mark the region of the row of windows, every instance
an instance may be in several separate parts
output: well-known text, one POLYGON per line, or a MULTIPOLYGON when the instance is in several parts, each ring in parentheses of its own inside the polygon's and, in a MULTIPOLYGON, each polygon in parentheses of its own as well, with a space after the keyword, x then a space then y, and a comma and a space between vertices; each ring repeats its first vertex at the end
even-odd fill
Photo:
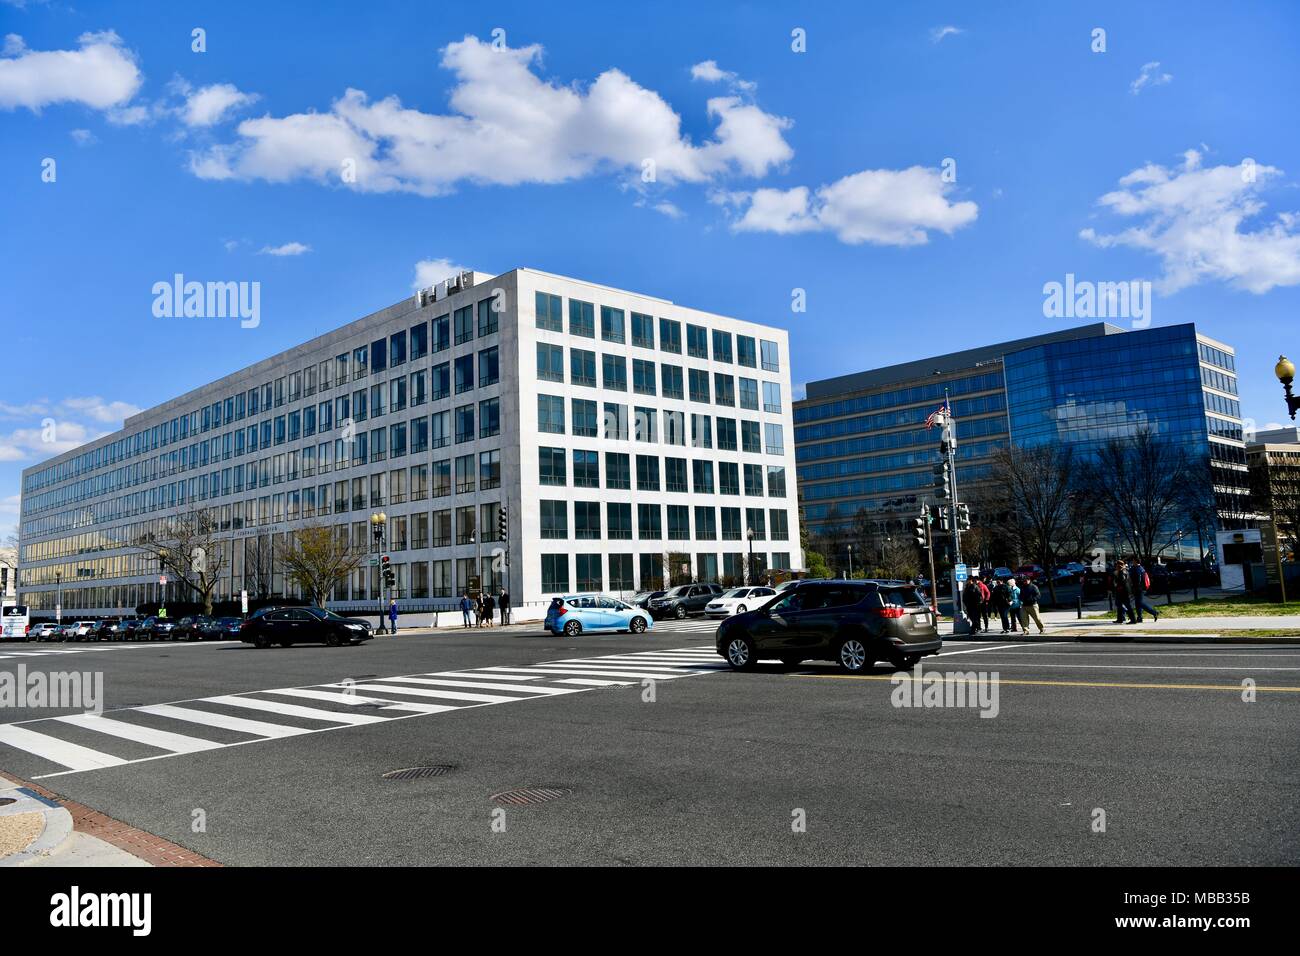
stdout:
POLYGON ((1233 395, 1237 394, 1237 382, 1235 376, 1226 374, 1209 368, 1201 367, 1201 375, 1202 383, 1207 386, 1233 395))
POLYGON ((816 404, 804 404, 794 410, 795 424, 923 402, 940 402, 946 395, 955 396, 1004 388, 1002 371, 996 370, 956 379, 876 392, 868 395, 816 404))
MULTIPOLYGON (((785 498, 787 494, 786 471, 784 466, 739 465, 735 462, 719 462, 647 455, 630 455, 617 452, 605 452, 605 488, 631 490, 633 474, 631 465, 635 464, 636 490, 682 493, 739 495, 743 484, 745 495, 760 496, 764 495, 764 472, 768 496, 785 498)), ((538 481, 542 486, 564 486, 569 484, 566 449, 555 447, 540 447, 538 481)), ((576 449, 572 451, 573 487, 600 487, 599 458, 597 451, 576 449)))
MULTIPOLYGON (((931 437, 930 448, 896 454, 854 458, 811 465, 801 465, 798 470, 798 479, 800 483, 821 479, 847 476, 856 474, 884 472, 907 468, 936 465, 941 461, 936 441, 931 437)), ((972 443, 957 443, 957 458, 967 460, 988 457, 1007 444, 1005 439, 972 443)))
POLYGON ((789 569, 791 562, 791 552, 772 552, 770 566, 767 553, 728 552, 721 555, 721 566, 717 553, 677 553, 666 556, 658 553, 624 554, 544 554, 540 556, 542 593, 561 595, 572 592, 625 592, 663 589, 682 579, 721 583, 725 586, 736 586, 765 574, 768 568, 789 569), (633 558, 638 558, 638 578, 633 578, 633 558), (671 559, 671 574, 665 575, 665 557, 671 559), (608 578, 602 574, 602 563, 608 563, 608 578))
MULTIPOLYGON (((30 492, 226 425, 307 398, 321 391, 413 362, 450 348, 452 315, 445 315, 416 325, 314 365, 206 405, 188 415, 181 415, 27 476, 23 490, 30 492)), ((457 345, 475 339, 475 314, 479 338, 499 332, 499 306, 495 299, 486 299, 454 311, 454 320, 457 345)))
MULTIPOLYGON (((600 410, 595 401, 574 398, 569 400, 570 419, 566 422, 566 402, 562 396, 542 394, 537 396, 538 431, 547 434, 572 434, 577 437, 602 437, 607 440, 635 441, 655 444, 688 445, 687 414, 680 411, 634 406, 629 420, 628 406, 606 402, 600 410), (662 414, 662 433, 659 424, 662 414)), ((764 443, 768 454, 784 455, 783 426, 779 423, 764 423, 698 414, 689 414, 689 445, 698 448, 713 448, 716 434, 717 447, 722 450, 740 450, 747 453, 762 454, 764 443)))
POLYGON ((1206 344, 1198 342, 1198 351, 1201 360, 1231 372, 1235 372, 1235 357, 1230 353, 1206 344))
MULTIPOLYGON (((771 540, 789 541, 789 514, 783 509, 746 508, 742 508, 641 503, 635 505, 637 539, 646 540, 719 540, 741 540, 751 537, 755 540, 767 540, 770 532, 771 540), (694 520, 694 534, 692 534, 692 511, 694 520)), ((633 503, 614 502, 574 501, 543 499, 539 502, 541 539, 608 540, 629 540, 633 538, 633 503), (568 520, 572 510, 572 527, 568 520)))
MULTIPOLYGON (((934 448, 937 440, 933 431, 922 429, 911 429, 903 431, 895 431, 796 447, 796 457, 801 462, 812 461, 866 454, 882 451, 916 447, 934 448)), ((974 419, 962 419, 957 422, 957 433, 959 448, 963 441, 1006 433, 1008 429, 1007 419, 1004 414, 974 419)))
MULTIPOLYGON (((757 368, 761 359, 761 366, 765 371, 780 372, 779 347, 776 341, 760 340, 756 351, 756 338, 717 329, 711 330, 686 322, 686 354, 691 357, 757 368), (735 346, 733 359, 733 337, 735 346)), ((602 305, 600 309, 600 338, 604 341, 649 349, 656 349, 656 321, 651 315, 602 305)), ((563 301, 561 296, 539 291, 535 295, 536 325, 541 330, 565 332, 563 301)), ((592 303, 570 298, 568 302, 568 334, 594 339, 596 335, 596 306, 592 303)), ((682 354, 682 322, 661 317, 658 321, 658 346, 661 351, 682 354)))
MULTIPOLYGON (((934 409, 927 406, 910 407, 876 414, 843 419, 795 428, 795 441, 797 446, 809 442, 846 435, 880 431, 889 428, 922 425, 934 409)), ((1001 392, 976 398, 953 401, 951 405, 953 414, 959 421, 966 417, 1006 410, 1006 396, 1001 392)))

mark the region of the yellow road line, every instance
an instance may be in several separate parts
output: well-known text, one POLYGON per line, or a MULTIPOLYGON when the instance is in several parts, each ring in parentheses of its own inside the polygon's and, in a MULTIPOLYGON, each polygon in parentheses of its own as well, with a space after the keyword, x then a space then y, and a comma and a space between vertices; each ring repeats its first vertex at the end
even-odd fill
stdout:
MULTIPOLYGON (((1086 687, 1142 689, 1218 690, 1240 692, 1245 688, 1240 684, 1227 685, 1105 682, 1055 681, 998 678, 996 683, 1012 685, 1086 687)), ((896 675, 863 675, 795 674, 789 676, 819 679, 836 679, 882 681, 893 681, 896 675)), ((1300 687, 1261 686, 1257 685, 1251 690, 1300 693, 1300 687)), ((916 680, 909 676, 905 680, 916 680)))

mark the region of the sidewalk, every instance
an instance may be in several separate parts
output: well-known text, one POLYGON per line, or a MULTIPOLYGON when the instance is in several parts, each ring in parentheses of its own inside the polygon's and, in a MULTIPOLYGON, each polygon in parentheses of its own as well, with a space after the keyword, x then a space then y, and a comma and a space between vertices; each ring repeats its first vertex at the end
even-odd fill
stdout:
POLYGON ((102 867, 207 866, 220 865, 197 854, 71 801, 60 801, 42 787, 0 777, 0 867, 102 867))

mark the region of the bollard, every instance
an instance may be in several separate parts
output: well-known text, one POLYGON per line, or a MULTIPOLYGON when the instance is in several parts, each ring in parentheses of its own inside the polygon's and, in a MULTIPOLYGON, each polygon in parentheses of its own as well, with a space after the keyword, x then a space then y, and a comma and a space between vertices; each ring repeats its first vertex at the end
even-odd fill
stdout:
POLYGON ((1082 593, 1076 598, 1076 615, 1078 619, 1082 619, 1082 593))

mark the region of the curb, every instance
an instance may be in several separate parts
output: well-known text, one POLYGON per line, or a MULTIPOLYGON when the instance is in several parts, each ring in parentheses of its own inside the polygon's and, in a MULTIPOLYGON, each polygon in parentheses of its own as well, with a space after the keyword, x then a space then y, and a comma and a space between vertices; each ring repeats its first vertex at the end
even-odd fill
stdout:
MULTIPOLYGON (((1143 631, 1109 632, 1083 631, 1071 634, 1050 634, 1034 635, 1030 638, 997 635, 996 639, 1010 643, 1034 644, 1039 643, 1127 643, 1139 638, 1145 643, 1247 645, 1269 643, 1289 643, 1300 644, 1300 635, 1264 637, 1234 636, 1189 633, 1185 634, 1163 634, 1159 632, 1143 631)), ((961 642, 984 637, 982 633, 973 637, 968 635, 947 635, 945 641, 961 642)))
POLYGON ((55 802, 27 787, 18 787, 0 791, 0 797, 14 799, 15 803, 0 808, 0 817, 35 812, 42 816, 42 830, 36 839, 25 848, 0 859, 0 868, 21 866, 50 855, 70 840, 74 831, 72 815, 69 811, 55 802))

